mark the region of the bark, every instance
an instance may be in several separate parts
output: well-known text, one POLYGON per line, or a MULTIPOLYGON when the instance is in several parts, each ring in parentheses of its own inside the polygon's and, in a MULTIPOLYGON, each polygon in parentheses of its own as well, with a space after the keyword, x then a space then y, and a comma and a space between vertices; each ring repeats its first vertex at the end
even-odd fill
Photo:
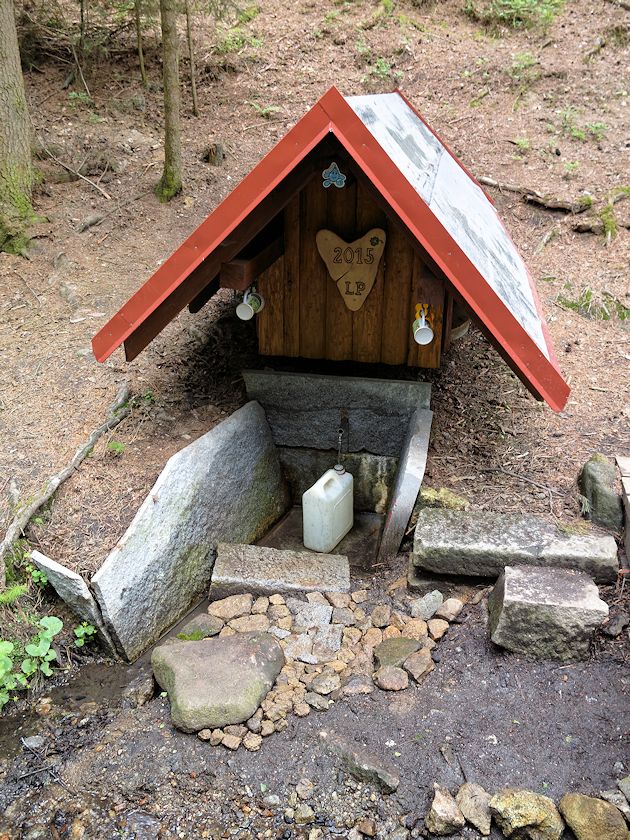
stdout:
POLYGON ((148 83, 146 73, 144 60, 143 45, 141 20, 140 9, 141 0, 135 0, 134 5, 134 10, 137 48, 139 63, 141 77, 143 85, 146 89, 148 87, 148 83))
POLYGON ((194 52, 194 42, 192 28, 190 4, 190 0, 185 0, 186 25, 187 33, 187 39, 189 55, 192 104, 192 110, 195 117, 199 116, 196 82, 195 57, 194 52))
POLYGON ((33 218, 31 202, 33 183, 30 122, 21 67, 15 22, 13 0, 0 0, 0 250, 24 253, 28 240, 24 232, 27 222, 33 218))
POLYGON ((182 186, 180 106, 179 74, 178 59, 177 6, 176 0, 160 0, 162 36, 165 133, 165 156, 163 173, 160 181, 156 188, 156 194, 161 201, 168 201, 181 191, 182 186))

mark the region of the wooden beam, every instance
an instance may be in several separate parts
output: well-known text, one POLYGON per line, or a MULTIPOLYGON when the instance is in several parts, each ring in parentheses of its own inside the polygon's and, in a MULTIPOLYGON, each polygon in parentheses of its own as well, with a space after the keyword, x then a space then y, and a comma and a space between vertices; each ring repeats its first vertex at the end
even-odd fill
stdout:
POLYGON ((262 245, 250 244, 235 258, 228 262, 220 264, 220 287, 244 291, 267 269, 284 254, 284 243, 283 234, 280 235, 262 245))
POLYGON ((203 307, 219 289, 219 278, 217 275, 188 305, 189 311, 194 314, 200 311, 203 307))

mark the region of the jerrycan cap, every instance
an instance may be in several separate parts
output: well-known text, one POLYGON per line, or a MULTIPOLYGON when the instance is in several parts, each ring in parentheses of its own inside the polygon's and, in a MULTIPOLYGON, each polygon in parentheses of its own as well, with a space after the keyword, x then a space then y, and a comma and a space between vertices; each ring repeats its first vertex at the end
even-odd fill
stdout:
POLYGON ((334 470, 337 474, 341 474, 340 475, 345 473, 345 467, 341 464, 337 464, 334 466, 334 470))

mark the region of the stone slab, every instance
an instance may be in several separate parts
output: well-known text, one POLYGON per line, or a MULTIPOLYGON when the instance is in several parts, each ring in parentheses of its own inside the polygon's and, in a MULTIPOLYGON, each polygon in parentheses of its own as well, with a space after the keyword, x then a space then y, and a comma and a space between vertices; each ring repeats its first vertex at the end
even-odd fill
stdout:
POLYGON ((617 455, 615 459, 617 463, 618 468, 622 477, 630 477, 630 456, 623 456, 617 455))
POLYGON ((615 486, 616 482, 616 472, 614 464, 601 453, 596 453, 589 458, 583 467, 578 478, 578 484, 581 492, 588 502, 588 518, 602 527, 617 531, 622 528, 623 520, 622 503, 615 486))
POLYGON ((417 408, 429 408, 431 385, 414 381, 405 381, 247 370, 243 374, 249 398, 259 401, 265 410, 277 445, 336 450, 338 429, 344 425, 347 429, 343 450, 350 452, 365 450, 374 454, 397 457, 403 446, 408 422, 417 408))
POLYGON ((116 649, 106 627, 98 605, 84 580, 80 575, 36 550, 33 550, 30 555, 30 559, 37 568, 46 575, 50 584, 59 596, 81 620, 92 624, 96 629, 100 639, 110 653, 116 654, 116 649))
POLYGON ((626 558, 630 557, 630 476, 622 475, 622 498, 624 510, 625 529, 624 532, 624 543, 626 558))
POLYGON ((346 556, 297 551, 283 550, 261 546, 220 543, 217 547, 217 554, 213 570, 209 597, 213 600, 244 592, 260 595, 282 594, 296 592, 348 592, 350 588, 349 562, 346 556))
POLYGON ((170 626, 179 620, 193 602, 209 585, 216 547, 219 542, 255 542, 286 510, 289 503, 288 492, 264 412, 258 403, 250 402, 198 439, 171 457, 124 535, 92 579, 93 589, 109 631, 121 653, 129 660, 135 659, 170 626))
MULTIPOLYGON (((344 453, 343 462, 346 471, 353 475, 354 511, 371 511, 385 514, 391 490, 395 482, 398 463, 398 458, 370 454, 365 452, 355 453, 344 453)), ((278 455, 290 490, 293 504, 302 504, 302 494, 314 484, 337 460, 337 450, 326 450, 310 448, 296 448, 278 447, 278 455)))
POLYGON ((272 686, 285 662, 284 654, 276 639, 266 633, 254 633, 196 641, 173 642, 156 647, 152 653, 151 662, 157 682, 169 694, 173 725, 185 732, 193 732, 242 723, 252 716, 272 686))
POLYGON ((616 541, 610 536, 566 534, 550 523, 529 514, 501 514, 482 511, 455 511, 435 509, 422 509, 415 530, 413 565, 425 571, 443 574, 489 577, 497 577, 506 565, 551 565, 555 567, 581 570, 592 576, 597 582, 610 583, 616 579, 618 568, 616 541))
POLYGON ((378 562, 385 562, 398 553, 403 538, 420 490, 426 467, 433 413, 427 409, 418 409, 410 420, 406 438, 399 462, 398 472, 392 492, 379 551, 378 562))
POLYGON ((589 576, 581 572, 563 569, 526 566, 508 566, 504 571, 488 598, 489 628, 492 641, 510 651, 545 659, 569 660, 587 658, 593 634, 608 616, 608 605, 600 599, 597 587, 589 576))

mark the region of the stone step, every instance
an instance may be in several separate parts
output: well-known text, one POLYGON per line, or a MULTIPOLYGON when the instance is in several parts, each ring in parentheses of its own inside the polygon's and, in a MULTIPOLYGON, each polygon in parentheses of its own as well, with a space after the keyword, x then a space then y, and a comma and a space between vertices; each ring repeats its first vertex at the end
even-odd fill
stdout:
POLYGON ((492 641, 510 651, 545 659, 571 660, 587 658, 593 633, 608 616, 608 605, 600 599, 597 587, 589 576, 581 572, 563 569, 528 566, 507 566, 488 598, 489 626, 492 641))
POLYGON ((609 583, 616 579, 618 567, 616 542, 612 536, 567 534, 548 522, 528 514, 503 514, 480 511, 455 511, 435 509, 422 509, 416 526, 412 562, 415 567, 439 574, 490 577, 497 577, 507 565, 538 565, 581 570, 589 574, 598 582, 609 583))
POLYGON ((349 560, 346 556, 301 551, 276 549, 264 546, 220 543, 217 548, 217 555, 213 570, 209 598, 213 600, 244 592, 260 595, 281 594, 295 592, 347 592, 350 588, 349 560))

